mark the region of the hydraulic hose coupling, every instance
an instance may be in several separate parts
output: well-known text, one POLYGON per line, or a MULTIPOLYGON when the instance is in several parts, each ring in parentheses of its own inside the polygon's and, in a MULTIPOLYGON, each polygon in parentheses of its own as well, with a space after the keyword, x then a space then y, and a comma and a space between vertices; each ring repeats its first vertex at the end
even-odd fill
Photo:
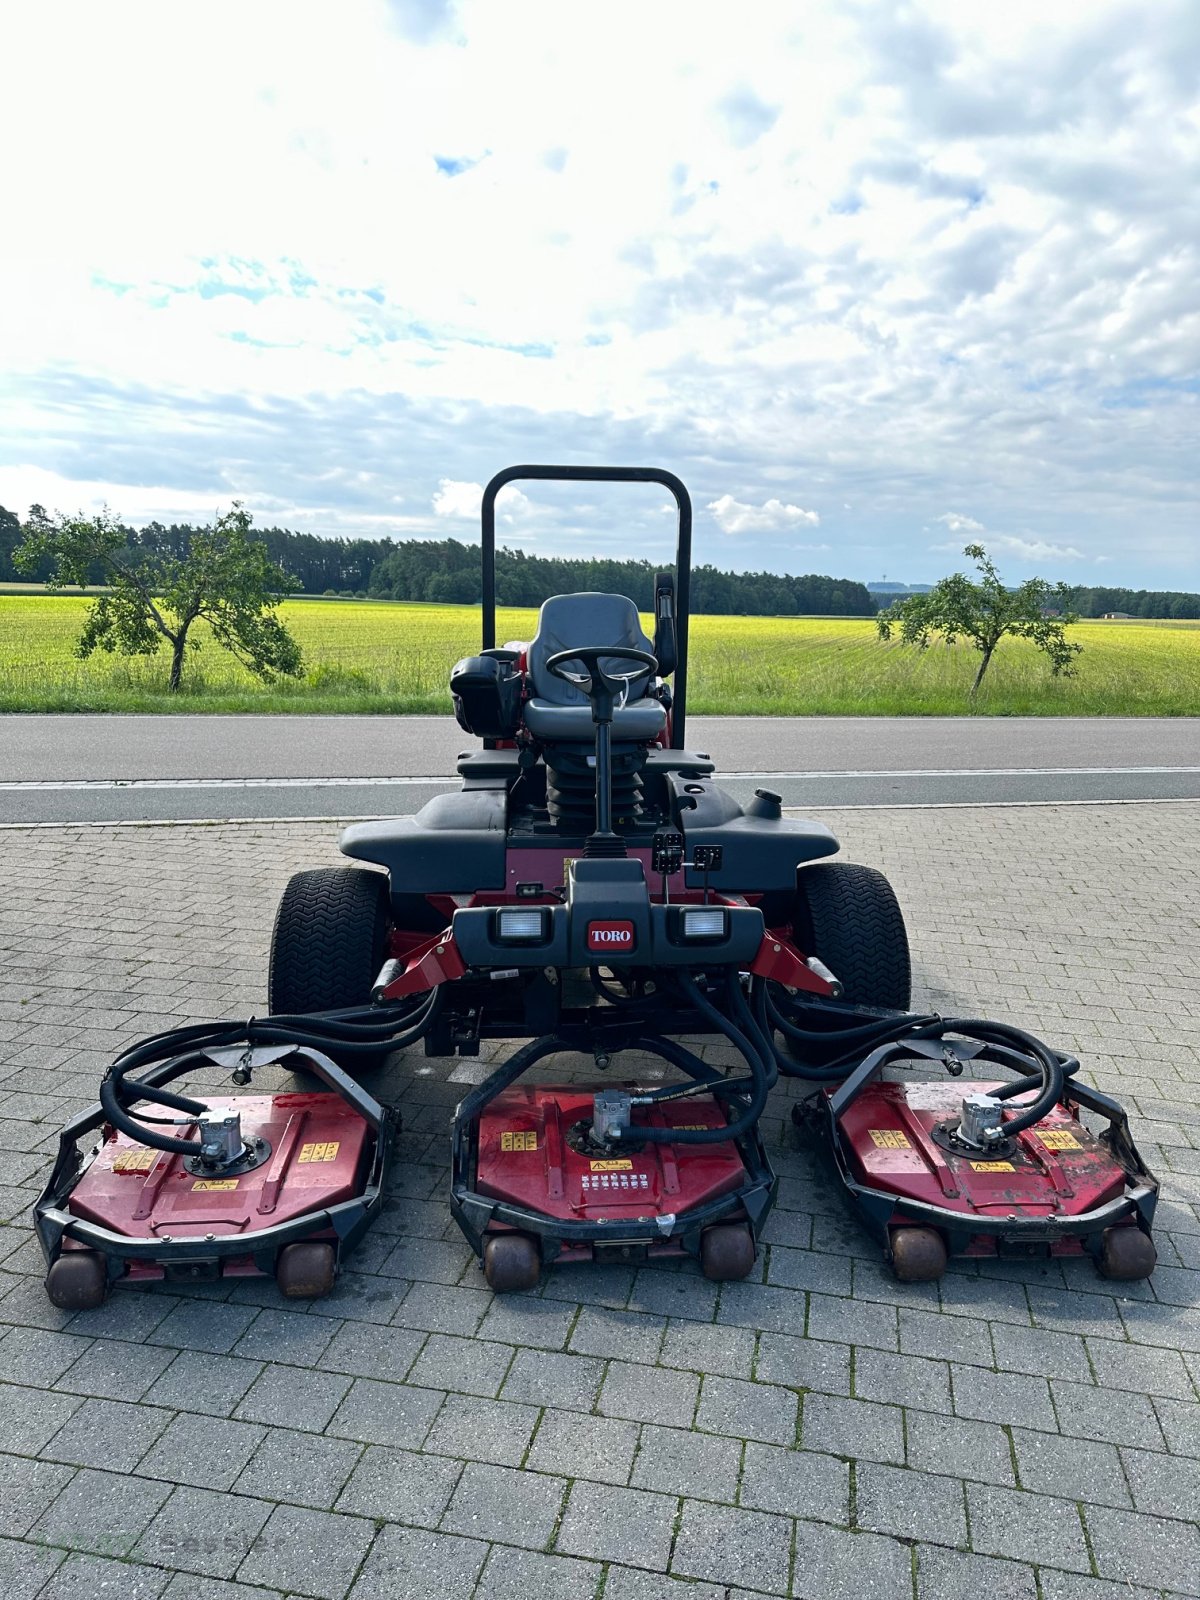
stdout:
POLYGON ((593 1120, 591 1134, 593 1142, 598 1146, 604 1146, 623 1137, 631 1125, 632 1100, 629 1094, 620 1090, 603 1090, 593 1096, 593 1120))

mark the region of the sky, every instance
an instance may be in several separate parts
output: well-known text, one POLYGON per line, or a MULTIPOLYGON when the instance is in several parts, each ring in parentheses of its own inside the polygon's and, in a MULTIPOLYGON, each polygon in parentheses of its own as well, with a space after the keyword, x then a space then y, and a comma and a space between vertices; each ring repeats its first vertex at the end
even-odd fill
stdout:
MULTIPOLYGON (((1200 590, 1200 5, 1191 0, 1130 4, 1088 0, 833 0, 604 0, 375 0, 46 4, 0 9, 0 59, 6 61, 0 177, 0 505, 88 511, 106 503, 130 522, 205 520, 237 498, 262 522, 330 535, 477 538, 480 485, 519 461, 662 465, 684 478, 696 507, 695 559, 727 566, 925 583, 963 565, 962 545, 983 542, 1009 582, 1034 574, 1070 582, 1200 590)), ((529 550, 668 558, 673 542, 670 504, 655 487, 559 491, 531 484, 500 500, 502 542, 529 550)))

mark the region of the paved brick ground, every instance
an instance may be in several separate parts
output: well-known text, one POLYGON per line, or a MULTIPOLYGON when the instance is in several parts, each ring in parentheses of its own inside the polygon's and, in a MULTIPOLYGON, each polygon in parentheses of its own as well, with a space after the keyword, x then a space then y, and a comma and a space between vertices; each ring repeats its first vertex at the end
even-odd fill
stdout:
POLYGON ((908 909, 922 1000, 1006 1016, 1081 1052, 1099 1084, 1127 1098, 1143 1149, 1166 1183, 1154 1284, 1117 1292, 1081 1264, 954 1270, 939 1287, 899 1288, 880 1271, 874 1250, 792 1141, 782 1089, 766 1126, 783 1181, 758 1282, 717 1290, 691 1271, 561 1270, 534 1296, 493 1300, 449 1219, 444 1202, 447 1115, 482 1063, 401 1059, 389 1077, 407 1118, 394 1200, 331 1299, 308 1308, 281 1302, 268 1282, 184 1293, 120 1291, 102 1310, 66 1317, 46 1302, 27 1214, 62 1118, 94 1099, 97 1070, 131 1037, 182 1020, 261 1009, 265 942, 278 892, 292 869, 335 859, 332 827, 281 825, 0 832, 0 1254, 0 1588, 8 1600, 102 1595, 238 1600, 276 1596, 708 1600, 731 1595, 950 1600, 984 1591, 1003 1600, 1103 1600, 1200 1591, 1200 1115, 1196 1101, 1200 1031, 1200 805, 835 813, 849 856, 884 867, 908 909))

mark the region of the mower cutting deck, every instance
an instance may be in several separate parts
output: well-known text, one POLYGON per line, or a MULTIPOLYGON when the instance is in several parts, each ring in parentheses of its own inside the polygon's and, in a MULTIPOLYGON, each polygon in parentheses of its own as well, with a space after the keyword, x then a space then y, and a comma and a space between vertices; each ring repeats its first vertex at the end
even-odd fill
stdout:
POLYGON ((477 1055, 486 1040, 518 1041, 516 1051, 461 1102, 453 1119, 450 1206, 495 1290, 530 1289, 550 1262, 694 1256, 711 1279, 747 1276, 777 1187, 758 1129, 769 1092, 782 1073, 808 1085, 797 1112, 831 1154, 834 1173, 904 1280, 936 1278, 952 1254, 1087 1253, 1109 1277, 1143 1277, 1152 1270, 1155 1181, 1138 1157, 1119 1106, 1077 1083, 1076 1060, 1005 1024, 912 1014, 905 922, 886 878, 868 866, 828 861, 839 843, 821 823, 784 815, 779 796, 763 788, 744 806, 714 783, 712 759, 685 746, 692 505, 680 480, 660 469, 517 466, 495 476, 482 496, 483 643, 449 675, 458 722, 482 743, 460 757, 461 791, 437 796, 414 816, 350 825, 340 848, 369 867, 298 872, 286 887, 271 939, 270 1017, 235 1029, 182 1030, 125 1055, 102 1086, 101 1107, 69 1129, 37 1222, 51 1264, 51 1296, 81 1296, 121 1275, 275 1271, 286 1288, 285 1249, 322 1247, 329 1274, 377 1209, 388 1141, 386 1116, 346 1075, 422 1039, 430 1056, 477 1055), (678 506, 676 569, 654 580, 652 639, 632 598, 596 592, 545 600, 532 640, 495 645, 495 500, 502 486, 526 478, 659 484, 678 506), (199 1104, 163 1089, 197 1051, 236 1047, 304 1050, 346 1107, 288 1100, 199 1104), (576 1054, 604 1075, 622 1055, 622 1078, 591 1083, 520 1083, 545 1058, 576 1054), (959 1078, 970 1061, 1010 1075, 967 1083, 889 1082, 881 1075, 915 1065, 959 1078), (174 1141, 149 1128, 139 1098, 202 1123, 198 1136, 174 1141), (89 1166, 75 1144, 98 1128, 101 1145, 89 1166), (222 1146, 221 1120, 237 1108, 242 1130, 222 1146), (288 1157, 299 1139, 336 1157, 288 1157), (298 1116, 313 1118, 311 1134, 288 1134, 298 1116))

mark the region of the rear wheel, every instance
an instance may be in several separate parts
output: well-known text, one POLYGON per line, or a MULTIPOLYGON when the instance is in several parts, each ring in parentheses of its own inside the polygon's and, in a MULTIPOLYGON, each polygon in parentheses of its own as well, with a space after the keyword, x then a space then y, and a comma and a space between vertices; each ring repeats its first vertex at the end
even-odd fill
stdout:
POLYGON ((49 1268, 45 1286, 48 1297, 57 1308, 73 1311, 98 1307, 108 1295, 108 1278, 106 1261, 97 1251, 81 1250, 64 1250, 49 1268))
POLYGON ((752 1270, 756 1257, 755 1241, 750 1227, 739 1224, 719 1224, 706 1229, 701 1236, 700 1258, 703 1275, 712 1281, 734 1281, 746 1278, 752 1270))
POLYGON ((336 1254, 333 1245, 322 1241, 301 1241, 285 1246, 280 1252, 276 1266, 276 1282, 282 1294, 289 1298, 315 1298, 325 1295, 332 1289, 336 1275, 336 1254))
POLYGON ((1150 1277, 1158 1260, 1156 1249, 1152 1239, 1135 1225, 1126 1225, 1106 1229, 1102 1237, 1101 1251, 1098 1265, 1101 1275, 1109 1279, 1130 1281, 1150 1277))
POLYGON ((485 1278, 490 1288, 497 1293, 512 1293, 526 1291, 536 1286, 541 1273, 541 1257, 536 1241, 528 1235, 519 1232, 497 1233, 487 1239, 483 1253, 483 1266, 485 1278))
POLYGON ((848 863, 823 863, 800 870, 793 928, 798 947, 806 954, 818 956, 842 984, 842 998, 850 1003, 908 1011, 911 1000, 911 968, 908 942, 903 916, 891 885, 882 873, 868 866, 848 863))
MULTIPOLYGON (((369 1004, 372 986, 385 957, 388 922, 388 878, 383 874, 360 869, 331 868, 302 871, 292 877, 283 894, 272 931, 267 1002, 272 1015, 297 1015, 369 1004)), ((387 1053, 347 1052, 340 1056, 333 1048, 326 1052, 348 1070, 359 1071, 382 1062, 387 1053)))
POLYGON ((937 1281, 943 1274, 947 1264, 947 1247, 941 1235, 933 1228, 917 1226, 901 1226, 892 1230, 890 1237, 890 1251, 893 1274, 898 1281, 912 1283, 937 1281))

